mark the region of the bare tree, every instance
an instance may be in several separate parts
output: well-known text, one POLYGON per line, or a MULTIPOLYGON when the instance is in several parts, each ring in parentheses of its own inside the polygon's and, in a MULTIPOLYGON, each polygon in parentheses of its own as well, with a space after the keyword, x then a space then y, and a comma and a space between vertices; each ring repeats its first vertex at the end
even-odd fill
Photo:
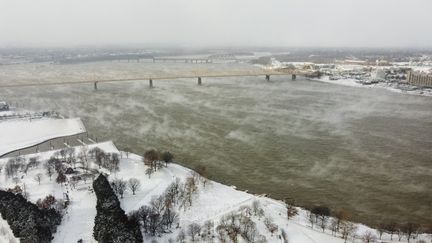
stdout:
POLYGON ((316 206, 310 211, 317 216, 316 217, 315 219, 317 224, 319 219, 320 226, 324 232, 325 229, 327 224, 328 218, 330 215, 330 210, 328 207, 324 206, 316 206))
POLYGON ((339 231, 339 228, 342 221, 345 221, 350 219, 351 217, 350 213, 347 210, 343 209, 339 209, 335 211, 333 216, 337 219, 336 224, 337 231, 339 231))
POLYGON ((188 235, 191 237, 192 241, 195 241, 196 237, 201 231, 201 227, 200 225, 196 223, 193 223, 188 226, 188 235))
POLYGON ((315 227, 314 226, 314 224, 316 220, 316 215, 310 211, 307 211, 307 217, 310 224, 311 224, 311 228, 315 227))
POLYGON ((126 156, 126 158, 129 158, 130 150, 131 152, 130 148, 127 147, 122 150, 125 152, 126 156))
POLYGON ((131 190, 134 196, 136 192, 140 188, 141 184, 139 180, 135 178, 130 178, 128 181, 128 186, 130 190, 130 192, 131 190))
POLYGON ((35 175, 34 178, 35 181, 38 182, 39 186, 40 185, 42 177, 42 175, 43 174, 39 173, 35 175))
POLYGON ((208 172, 206 167, 201 165, 195 167, 196 177, 197 175, 197 180, 198 180, 202 183, 204 188, 206 188, 205 187, 209 181, 207 178, 208 178, 208 172))
POLYGON ((245 242, 255 242, 256 240, 258 230, 255 223, 250 217, 241 215, 240 219, 239 220, 240 235, 247 241, 245 242))
POLYGON ((66 162, 67 153, 67 149, 61 149, 59 152, 61 157, 62 157, 63 162, 66 162))
POLYGON ((404 232, 405 232, 407 239, 408 242, 410 242, 411 237, 413 233, 417 231, 420 227, 418 224, 411 223, 407 223, 402 227, 404 232))
POLYGON ((38 158, 39 157, 31 157, 25 168, 25 172, 27 175, 27 171, 31 168, 35 168, 39 166, 40 162, 38 158))
POLYGON ((362 236, 362 240, 364 243, 368 243, 376 241, 377 238, 376 235, 375 235, 370 231, 366 231, 362 236))
POLYGON ((336 235, 336 232, 338 232, 338 220, 336 218, 332 218, 329 225, 329 229, 331 230, 332 234, 332 235, 336 235))
POLYGON ((398 239, 400 242, 403 237, 404 235, 404 230, 402 225, 397 225, 397 231, 398 239))
POLYGON ((114 192, 122 198, 123 198, 125 192, 127 187, 127 182, 121 179, 116 179, 111 182, 111 186, 114 192))
POLYGON ((52 176, 54 173, 54 169, 53 165, 49 164, 51 163, 46 163, 45 166, 46 172, 50 179, 51 182, 52 176))
POLYGON ((187 179, 186 177, 186 182, 184 187, 183 200, 183 204, 185 211, 188 207, 192 206, 193 196, 197 190, 196 182, 194 177, 188 177, 187 179))
POLYGON ((214 236, 213 232, 214 226, 214 222, 211 220, 206 220, 204 224, 202 230, 202 235, 205 239, 210 241, 213 237, 214 236))
POLYGON ((67 157, 68 163, 73 164, 74 168, 76 168, 76 162, 75 149, 72 147, 66 149, 67 153, 68 159, 67 157))
POLYGON ((153 169, 150 167, 146 169, 145 174, 147 174, 149 178, 150 179, 153 172, 153 169))
POLYGON ((177 241, 181 243, 185 242, 186 235, 183 229, 181 230, 180 231, 177 236, 177 241))
POLYGON ((353 234, 356 230, 356 226, 352 222, 346 221, 342 221, 340 225, 341 235, 342 233, 342 238, 343 238, 345 243, 346 243, 349 236, 353 234))
POLYGON ((22 157, 19 156, 14 158, 9 159, 5 166, 6 176, 9 177, 15 177, 18 175, 18 171, 24 166, 24 161, 22 157))
POLYGON ((60 170, 56 179, 56 182, 59 184, 65 183, 66 181, 66 177, 60 170))
POLYGON ((390 240, 392 241, 393 234, 397 232, 397 224, 393 222, 391 222, 385 225, 385 229, 390 235, 390 240))
POLYGON ((266 217, 264 220, 264 224, 268 230, 272 235, 278 230, 278 226, 274 223, 273 219, 269 217, 266 217))
POLYGON ((158 152, 154 149, 150 149, 152 150, 147 150, 144 154, 143 158, 144 164, 148 166, 154 171, 156 171, 157 167, 157 165, 156 165, 159 160, 160 156, 158 152))
POLYGON ((297 215, 298 213, 298 211, 296 207, 292 205, 288 204, 286 204, 287 214, 287 216, 288 220, 297 215))
POLYGON ((116 171, 120 170, 119 169, 119 165, 120 161, 119 156, 117 153, 112 153, 110 157, 108 168, 111 172, 116 171))
POLYGON ((163 155, 161 156, 163 161, 165 162, 165 166, 167 166, 167 164, 172 162, 174 158, 174 156, 169 152, 167 151, 161 154, 163 155))
POLYGON ((377 226, 376 230, 379 236, 380 241, 382 238, 383 233, 386 231, 386 225, 383 223, 379 223, 377 226))
POLYGON ((260 202, 258 200, 254 200, 252 203, 252 209, 255 216, 257 216, 258 212, 261 207, 260 202))

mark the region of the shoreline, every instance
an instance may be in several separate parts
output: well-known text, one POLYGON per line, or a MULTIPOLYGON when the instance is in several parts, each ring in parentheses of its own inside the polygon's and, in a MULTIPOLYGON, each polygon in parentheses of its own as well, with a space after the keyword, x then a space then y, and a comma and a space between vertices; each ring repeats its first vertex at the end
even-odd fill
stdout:
MULTIPOLYGON (((419 88, 415 90, 405 90, 394 87, 385 83, 381 83, 366 85, 359 83, 354 79, 345 79, 331 80, 326 76, 322 78, 308 78, 308 80, 321 82, 339 85, 351 87, 366 88, 379 88, 387 90, 396 93, 412 95, 419 96, 428 97, 432 97, 432 89, 430 88, 425 89, 419 88)), ((412 87, 417 87, 415 86, 409 86, 412 87)))

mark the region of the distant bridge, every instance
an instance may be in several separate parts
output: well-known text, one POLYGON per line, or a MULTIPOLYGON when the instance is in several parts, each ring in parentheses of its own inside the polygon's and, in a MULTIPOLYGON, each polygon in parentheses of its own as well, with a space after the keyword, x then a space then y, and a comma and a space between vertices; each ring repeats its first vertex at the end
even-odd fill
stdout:
POLYGON ((184 79, 197 79, 197 84, 201 86, 203 78, 212 78, 235 77, 246 77, 261 76, 265 77, 265 81, 270 81, 270 76, 284 76, 291 75, 293 81, 298 76, 305 76, 309 77, 315 75, 314 72, 301 70, 292 70, 283 70, 279 71, 275 70, 264 70, 256 72, 251 72, 243 71, 227 73, 228 72, 220 73, 194 74, 180 75, 150 75, 146 76, 129 78, 119 79, 110 79, 88 80, 73 80, 57 82, 26 82, 11 84, 0 84, 0 88, 24 87, 33 86, 61 85, 78 84, 82 84, 91 83, 94 85, 94 89, 97 90, 99 83, 114 83, 118 82, 139 81, 148 80, 150 89, 153 87, 153 80, 161 80, 184 79))
POLYGON ((154 63, 159 62, 171 62, 178 63, 176 62, 187 63, 212 63, 213 61, 212 59, 208 58, 195 58, 183 57, 185 58, 179 57, 153 57, 153 61, 154 63))

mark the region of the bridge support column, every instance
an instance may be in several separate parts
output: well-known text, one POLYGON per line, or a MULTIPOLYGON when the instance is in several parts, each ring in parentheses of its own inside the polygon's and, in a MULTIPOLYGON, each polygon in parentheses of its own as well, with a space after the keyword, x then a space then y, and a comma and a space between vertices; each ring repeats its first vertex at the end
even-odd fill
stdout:
POLYGON ((202 78, 200 77, 198 77, 198 85, 202 85, 202 78))
POLYGON ((270 75, 265 75, 265 79, 266 81, 270 81, 270 75))
POLYGON ((153 88, 153 80, 151 79, 149 79, 149 87, 152 88, 153 88))
POLYGON ((292 74, 292 80, 296 80, 296 74, 292 74))
POLYGON ((94 90, 96 91, 98 89, 97 84, 99 82, 95 81, 97 82, 94 82, 94 90))

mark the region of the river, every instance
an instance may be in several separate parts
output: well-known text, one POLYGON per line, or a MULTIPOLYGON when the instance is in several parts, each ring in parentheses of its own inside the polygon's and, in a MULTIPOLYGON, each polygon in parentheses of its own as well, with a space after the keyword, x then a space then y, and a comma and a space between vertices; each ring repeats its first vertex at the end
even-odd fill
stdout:
POLYGON ((122 149, 129 149, 141 155, 148 148, 171 151, 177 162, 192 168, 198 165, 206 165, 211 179, 257 193, 266 193, 272 197, 293 199, 301 206, 326 205, 333 209, 344 208, 351 212, 355 221, 373 224, 386 220, 425 223, 430 222, 432 213, 432 98, 397 93, 382 89, 343 86, 298 78, 295 82, 289 77, 272 77, 271 82, 265 82, 264 77, 204 78, 202 86, 196 85, 196 80, 171 80, 154 82, 155 88, 149 90, 147 82, 128 82, 117 84, 100 84, 96 93, 91 85, 81 85, 11 88, 0 90, 0 98, 5 99, 35 110, 56 110, 70 117, 81 117, 90 133, 96 135, 99 140, 112 140, 122 149))

